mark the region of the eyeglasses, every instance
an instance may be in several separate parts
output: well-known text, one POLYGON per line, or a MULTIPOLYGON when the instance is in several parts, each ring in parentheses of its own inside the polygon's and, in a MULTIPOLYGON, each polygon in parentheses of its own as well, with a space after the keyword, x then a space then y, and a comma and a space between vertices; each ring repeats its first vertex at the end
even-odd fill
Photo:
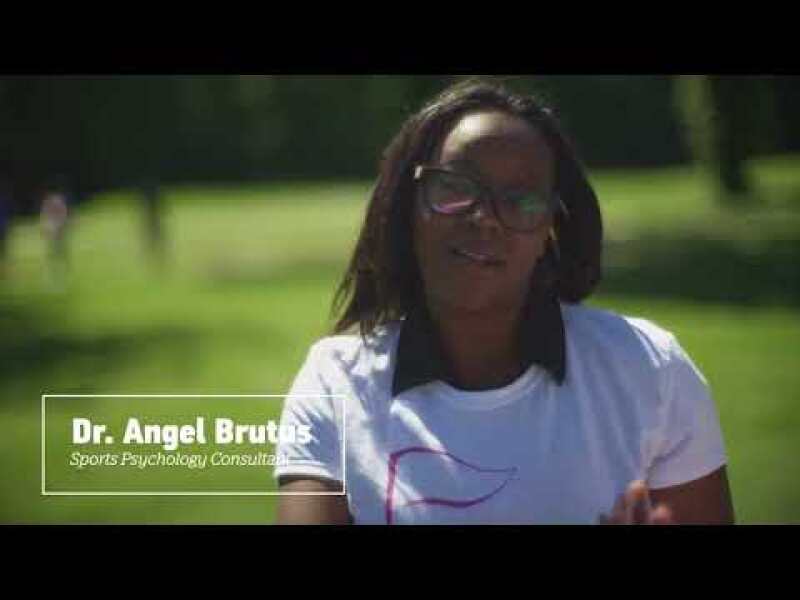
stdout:
POLYGON ((468 175, 444 168, 419 165, 414 169, 414 179, 420 186, 422 197, 426 204, 433 212, 444 215, 459 215, 472 213, 481 203, 490 206, 498 220, 504 227, 512 231, 523 232, 535 232, 541 228, 549 216, 560 210, 568 217, 567 209, 557 194, 532 191, 519 194, 500 194, 468 175))

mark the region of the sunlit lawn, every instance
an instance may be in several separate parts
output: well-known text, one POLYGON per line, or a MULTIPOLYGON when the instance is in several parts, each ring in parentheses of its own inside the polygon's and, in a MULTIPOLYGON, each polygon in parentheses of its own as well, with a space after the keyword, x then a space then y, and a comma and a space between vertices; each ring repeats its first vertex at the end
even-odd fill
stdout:
MULTIPOLYGON (((354 242, 371 184, 278 184, 229 188, 174 188, 167 190, 168 259, 163 273, 148 262, 142 239, 141 217, 135 196, 124 191, 106 195, 77 211, 70 242, 70 268, 63 282, 48 275, 44 245, 35 219, 18 224, 12 232, 4 279, 0 287, 0 456, 0 522, 260 523, 272 521, 275 498, 43 497, 39 495, 39 400, 42 393, 149 393, 256 394, 285 393, 311 342, 326 332, 331 297, 354 242)), ((763 160, 753 166, 766 208, 724 212, 713 202, 706 180, 691 169, 596 173, 592 176, 602 202, 610 248, 609 283, 589 303, 653 320, 675 332, 711 384, 725 430, 737 516, 741 522, 800 522, 800 480, 793 462, 799 450, 800 416, 794 405, 800 385, 800 318, 794 301, 797 278, 771 282, 770 303, 727 301, 723 294, 698 295, 675 282, 665 293, 650 294, 641 286, 628 293, 621 268, 639 259, 651 236, 723 242, 757 261, 768 261, 767 245, 782 240, 781 252, 794 251, 800 228, 800 160, 763 160)), ((717 285, 713 276, 702 282, 711 291, 717 285)), ((746 277, 724 285, 750 286, 746 277)))

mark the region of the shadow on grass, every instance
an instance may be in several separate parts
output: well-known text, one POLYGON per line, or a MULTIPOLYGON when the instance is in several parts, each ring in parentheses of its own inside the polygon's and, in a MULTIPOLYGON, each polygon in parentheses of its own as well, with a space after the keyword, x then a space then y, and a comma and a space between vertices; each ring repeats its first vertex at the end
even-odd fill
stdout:
POLYGON ((796 185, 794 181, 774 183, 767 186, 755 182, 750 184, 750 189, 742 192, 737 193, 719 189, 715 190, 715 201, 717 205, 721 206, 735 214, 739 211, 745 213, 760 213, 777 210, 790 213, 800 212, 800 186, 796 185))
POLYGON ((267 265, 245 265, 227 264, 208 267, 205 271, 207 281, 214 287, 274 288, 287 285, 304 284, 315 284, 321 282, 331 282, 331 287, 338 284, 346 269, 346 265, 338 260, 320 260, 316 261, 308 260, 291 264, 267 265))
POLYGON ((598 291, 602 293, 648 295, 685 300, 710 302, 748 306, 767 305, 800 307, 800 240, 765 240, 754 246, 731 240, 646 236, 641 239, 630 241, 607 242, 604 261, 605 265, 604 278, 598 291))
MULTIPOLYGON (((619 295, 654 296, 679 300, 699 301, 746 306, 770 305, 800 308, 800 240, 765 240, 749 243, 734 240, 668 236, 653 234, 629 241, 607 241, 604 252, 604 278, 598 292, 619 295)), ((216 268, 206 270, 206 280, 211 287, 222 289, 248 288, 254 290, 279 289, 285 286, 322 284, 330 289, 331 298, 345 271, 346 264, 320 261, 289 265, 216 268)))
MULTIPOLYGON (((175 327, 163 327, 132 334, 119 333, 80 337, 53 326, 52 318, 47 315, 8 306, 0 308, 0 321, 5 327, 0 342, 0 382, 25 381, 40 386, 46 391, 49 378, 63 368, 74 368, 76 378, 85 378, 75 385, 60 386, 59 393, 92 393, 97 391, 91 381, 85 381, 86 374, 102 374, 118 368, 119 364, 156 349, 171 348, 177 353, 191 346, 198 336, 196 332, 175 327)), ((10 398, 0 398, 0 402, 10 401, 10 398)))

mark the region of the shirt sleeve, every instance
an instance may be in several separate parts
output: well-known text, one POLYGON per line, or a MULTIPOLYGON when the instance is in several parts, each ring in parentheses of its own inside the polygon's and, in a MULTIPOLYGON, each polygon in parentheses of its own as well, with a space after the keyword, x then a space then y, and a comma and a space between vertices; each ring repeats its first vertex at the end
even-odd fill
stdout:
POLYGON ((304 476, 319 477, 336 481, 342 481, 342 444, 341 423, 342 413, 341 398, 331 397, 330 386, 326 384, 324 374, 322 370, 321 351, 319 344, 315 344, 311 349, 304 363, 296 377, 288 395, 285 399, 280 420, 280 429, 286 431, 291 425, 297 432, 301 426, 308 427, 311 440, 302 444, 299 435, 294 442, 279 442, 276 447, 276 451, 281 460, 275 468, 273 477, 278 479, 284 476, 304 476))
POLYGON ((690 482, 711 473, 726 464, 727 460, 718 413, 706 379, 676 339, 672 335, 669 360, 660 373, 660 389, 662 396, 662 428, 656 455, 650 466, 648 482, 653 489, 663 488, 690 482))

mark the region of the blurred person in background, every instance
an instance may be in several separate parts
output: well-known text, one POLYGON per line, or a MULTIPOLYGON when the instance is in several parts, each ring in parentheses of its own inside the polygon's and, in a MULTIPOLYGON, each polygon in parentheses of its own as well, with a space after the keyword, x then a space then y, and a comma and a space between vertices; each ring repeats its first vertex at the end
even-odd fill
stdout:
POLYGON ((334 303, 341 313, 333 334, 313 344, 284 404, 281 426, 310 427, 311 443, 280 443, 277 450, 288 462, 274 471, 282 491, 315 494, 280 496, 277 522, 316 524, 596 524, 734 523, 726 469, 727 460, 718 415, 706 381, 673 334, 653 322, 583 305, 601 280, 602 221, 597 198, 582 167, 552 112, 533 97, 518 95, 490 82, 468 82, 448 89, 407 120, 385 153, 357 246, 334 303))
POLYGON ((6 268, 7 240, 11 218, 11 188, 9 182, 2 176, 0 176, 0 277, 4 276, 6 268))
POLYGON ((40 223, 48 248, 48 257, 51 280, 59 284, 63 276, 68 262, 67 249, 67 234, 69 215, 69 207, 66 194, 58 188, 49 188, 44 192, 40 212, 40 223))
POLYGON ((154 178, 149 178, 141 182, 140 189, 143 211, 144 235, 146 250, 156 267, 160 268, 164 266, 165 250, 165 242, 163 220, 163 200, 158 181, 154 178))

